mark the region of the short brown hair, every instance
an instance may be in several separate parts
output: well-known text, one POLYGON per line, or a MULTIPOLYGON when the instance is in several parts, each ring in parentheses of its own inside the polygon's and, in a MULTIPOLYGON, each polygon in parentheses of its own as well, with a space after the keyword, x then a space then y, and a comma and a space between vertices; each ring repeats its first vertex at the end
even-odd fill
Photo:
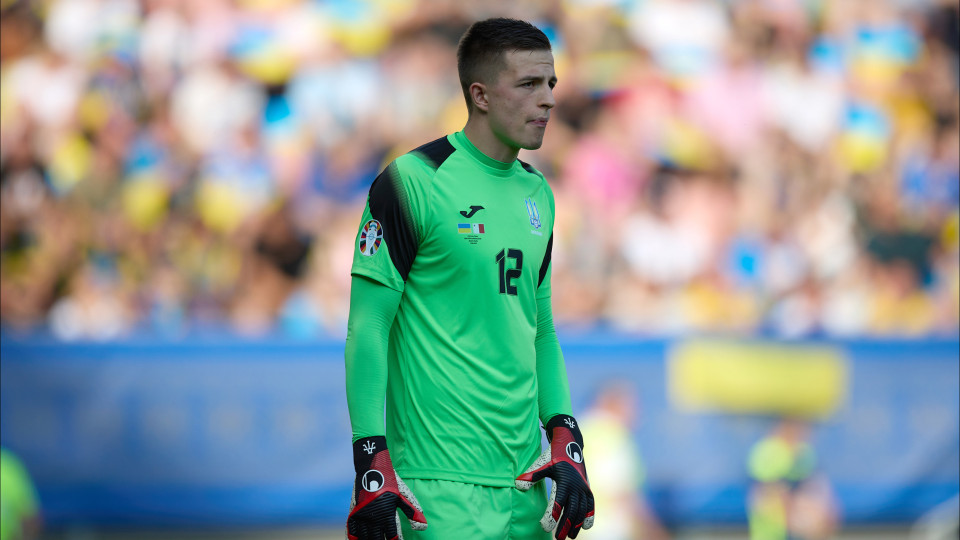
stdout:
POLYGON ((510 51, 526 51, 551 50, 551 45, 546 35, 537 27, 525 21, 506 18, 493 18, 476 22, 470 26, 461 38, 458 46, 457 55, 459 79, 469 111, 472 105, 469 87, 474 82, 488 80, 503 67, 503 54, 510 51))

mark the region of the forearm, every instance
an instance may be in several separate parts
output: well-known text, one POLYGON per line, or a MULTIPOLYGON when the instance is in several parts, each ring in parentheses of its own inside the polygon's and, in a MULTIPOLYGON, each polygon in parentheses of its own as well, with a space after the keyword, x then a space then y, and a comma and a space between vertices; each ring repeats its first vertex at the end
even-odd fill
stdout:
POLYGON ((546 425, 552 417, 558 414, 572 415, 568 380, 562 353, 556 333, 552 317, 551 297, 537 298, 538 313, 537 318, 537 331, 535 345, 537 360, 538 394, 539 415, 542 423, 546 425))
POLYGON ((346 391, 353 441, 364 437, 384 435, 384 407, 388 368, 388 343, 390 330, 398 308, 402 293, 379 283, 363 277, 353 276, 351 284, 350 308, 345 353, 346 391))
POLYGON ((578 424, 572 416, 567 376, 553 323, 549 297, 537 299, 537 332, 535 343, 537 358, 538 398, 539 414, 550 442, 549 446, 527 470, 516 478, 515 486, 522 491, 530 489, 534 483, 548 477, 553 480, 546 511, 540 523, 545 531, 557 530, 556 538, 576 537, 580 530, 592 528, 594 518, 595 500, 589 486, 584 459, 584 442, 578 424))

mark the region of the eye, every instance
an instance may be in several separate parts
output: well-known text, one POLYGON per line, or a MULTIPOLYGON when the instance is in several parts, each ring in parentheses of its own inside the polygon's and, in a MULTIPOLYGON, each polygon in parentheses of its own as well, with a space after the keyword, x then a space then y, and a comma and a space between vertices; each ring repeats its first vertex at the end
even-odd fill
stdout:
POLYGON ((532 88, 534 84, 533 81, 527 81, 522 83, 521 82, 520 86, 526 88, 532 88))

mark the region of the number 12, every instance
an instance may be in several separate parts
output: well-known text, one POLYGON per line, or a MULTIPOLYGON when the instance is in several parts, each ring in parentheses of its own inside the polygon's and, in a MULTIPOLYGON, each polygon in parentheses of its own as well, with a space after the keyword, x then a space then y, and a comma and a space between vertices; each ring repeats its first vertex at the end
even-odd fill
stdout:
POLYGON ((521 276, 523 255, 521 250, 515 249, 504 249, 499 252, 496 257, 496 261, 499 267, 499 293, 517 296, 517 287, 513 284, 513 280, 521 276), (515 260, 514 269, 506 269, 506 257, 515 260))

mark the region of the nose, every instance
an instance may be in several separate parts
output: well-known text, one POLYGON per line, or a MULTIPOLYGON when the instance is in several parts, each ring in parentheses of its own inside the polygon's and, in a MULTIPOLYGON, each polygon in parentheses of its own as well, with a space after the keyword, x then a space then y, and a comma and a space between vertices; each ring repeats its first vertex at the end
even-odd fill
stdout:
POLYGON ((541 94, 541 98, 539 106, 547 110, 551 109, 557 104, 553 95, 553 89, 548 86, 544 86, 545 90, 541 94))

